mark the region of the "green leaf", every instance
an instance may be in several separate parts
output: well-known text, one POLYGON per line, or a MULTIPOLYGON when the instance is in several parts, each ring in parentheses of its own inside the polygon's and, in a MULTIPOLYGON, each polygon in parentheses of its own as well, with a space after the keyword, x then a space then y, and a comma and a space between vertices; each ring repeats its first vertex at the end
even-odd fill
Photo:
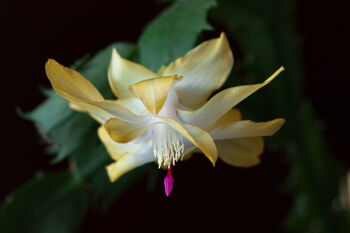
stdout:
POLYGON ((98 137, 91 136, 82 147, 81 147, 72 154, 72 160, 75 166, 74 172, 76 173, 85 180, 86 179, 93 174, 102 170, 105 172, 105 166, 113 162, 102 143, 100 142, 98 137))
POLYGON ((72 113, 67 121, 58 125, 52 130, 50 134, 50 138, 54 139, 55 145, 52 147, 56 150, 52 150, 56 153, 56 157, 50 162, 55 163, 61 161, 68 156, 74 151, 86 143, 88 136, 96 133, 96 129, 98 124, 88 115, 85 113, 75 112, 72 113), (58 149, 56 145, 62 145, 58 149))
POLYGON ((57 172, 55 173, 39 173, 37 177, 7 197, 0 210, 0 232, 13 233, 39 233, 43 232, 58 233, 72 233, 77 232, 81 221, 87 209, 87 193, 81 189, 81 182, 71 175, 66 172, 57 172))
POLYGON ((184 0, 176 2, 154 19, 144 30, 139 40, 140 62, 151 70, 156 71, 163 65, 166 65, 176 58, 182 56, 187 52, 194 47, 198 33, 203 30, 210 30, 211 26, 205 21, 208 9, 216 4, 214 0, 184 0))
POLYGON ((45 136, 58 124, 62 122, 70 116, 73 112, 73 110, 67 107, 67 101, 62 98, 52 91, 47 91, 46 93, 47 99, 33 111, 28 113, 24 115, 27 119, 34 121, 37 125, 41 133, 45 136))

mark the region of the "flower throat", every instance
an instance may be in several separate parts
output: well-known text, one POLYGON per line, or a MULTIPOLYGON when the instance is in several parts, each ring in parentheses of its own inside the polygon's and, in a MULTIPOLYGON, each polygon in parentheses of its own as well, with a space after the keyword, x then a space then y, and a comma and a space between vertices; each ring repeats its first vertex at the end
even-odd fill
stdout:
POLYGON ((157 159, 159 168, 164 167, 169 169, 171 165, 175 166, 175 162, 183 159, 184 155, 184 145, 182 141, 181 137, 178 132, 166 125, 162 124, 163 125, 155 125, 151 132, 151 138, 148 144, 149 147, 153 146, 153 154, 157 159))

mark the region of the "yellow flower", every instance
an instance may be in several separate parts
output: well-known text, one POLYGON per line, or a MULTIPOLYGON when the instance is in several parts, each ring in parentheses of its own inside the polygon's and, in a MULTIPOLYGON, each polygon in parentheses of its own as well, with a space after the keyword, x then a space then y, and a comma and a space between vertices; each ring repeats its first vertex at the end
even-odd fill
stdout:
POLYGON ((114 100, 105 100, 98 90, 86 79, 76 71, 62 66, 52 59, 48 60, 46 67, 46 73, 56 93, 69 101, 72 108, 89 114, 101 124, 98 134, 112 158, 115 162, 107 166, 108 177, 113 182, 130 170, 147 163, 157 162, 159 167, 169 168, 164 182, 167 196, 171 192, 174 180, 171 175, 172 166, 198 147, 214 166, 218 157, 225 162, 233 166, 248 167, 256 165, 263 150, 263 136, 273 135, 284 123, 284 119, 276 119, 266 122, 254 122, 247 120, 241 120, 241 113, 234 107, 248 96, 273 80, 284 68, 282 67, 264 82, 259 84, 240 86, 225 89, 207 100, 211 93, 222 86, 230 72, 233 64, 233 56, 226 37, 223 32, 220 37, 204 42, 186 54, 165 67, 157 74, 140 65, 123 59, 114 48, 108 73, 108 80, 112 90, 118 99, 114 100))

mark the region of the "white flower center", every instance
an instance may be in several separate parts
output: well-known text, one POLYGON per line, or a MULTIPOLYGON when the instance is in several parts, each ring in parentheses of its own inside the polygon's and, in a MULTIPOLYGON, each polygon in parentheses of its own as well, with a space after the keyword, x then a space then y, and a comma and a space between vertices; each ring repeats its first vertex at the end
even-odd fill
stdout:
MULTIPOLYGON (((172 128, 164 123, 154 125, 150 131, 150 137, 148 145, 149 147, 153 146, 153 151, 154 155, 158 160, 159 169, 161 166, 165 166, 169 168, 171 164, 173 165, 184 157, 184 144, 182 140, 182 135, 172 128)), ((178 98, 175 90, 171 89, 168 94, 167 98, 162 108, 158 114, 158 116, 169 117, 169 118, 178 120, 176 114, 176 106, 178 103, 178 98)))
POLYGON ((153 146, 153 151, 154 155, 158 160, 159 169, 161 166, 165 166, 169 168, 171 164, 173 165, 184 157, 184 145, 180 134, 170 127, 164 124, 158 124, 152 127, 151 134, 151 140, 149 140, 148 146, 153 146))

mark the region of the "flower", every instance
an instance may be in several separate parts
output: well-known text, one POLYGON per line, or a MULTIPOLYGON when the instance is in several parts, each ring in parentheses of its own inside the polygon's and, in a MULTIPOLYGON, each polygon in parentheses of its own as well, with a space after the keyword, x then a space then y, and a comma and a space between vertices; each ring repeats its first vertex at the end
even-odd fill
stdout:
POLYGON ((112 90, 118 99, 114 100, 105 100, 98 90, 86 79, 76 71, 63 66, 50 58, 46 65, 46 73, 56 93, 69 101, 72 108, 89 114, 101 124, 98 130, 98 135, 112 158, 115 162, 106 167, 109 178, 113 182, 127 172, 146 163, 157 162, 158 166, 169 169, 164 181, 166 195, 170 195, 174 181, 171 172, 174 165, 197 148, 215 165, 218 157, 223 161, 233 166, 246 167, 254 166, 260 162, 259 157, 263 150, 263 141, 262 136, 269 136, 278 131, 285 121, 284 119, 276 119, 265 122, 254 122, 247 120, 241 120, 241 113, 234 107, 248 96, 273 80, 284 68, 279 69, 263 83, 233 87, 223 90, 207 100, 211 94, 222 86, 230 72, 233 64, 233 56, 226 37, 223 32, 220 37, 204 42, 189 52, 185 56, 178 58, 156 74, 139 64, 123 59, 114 48, 108 73, 108 80, 112 90))

